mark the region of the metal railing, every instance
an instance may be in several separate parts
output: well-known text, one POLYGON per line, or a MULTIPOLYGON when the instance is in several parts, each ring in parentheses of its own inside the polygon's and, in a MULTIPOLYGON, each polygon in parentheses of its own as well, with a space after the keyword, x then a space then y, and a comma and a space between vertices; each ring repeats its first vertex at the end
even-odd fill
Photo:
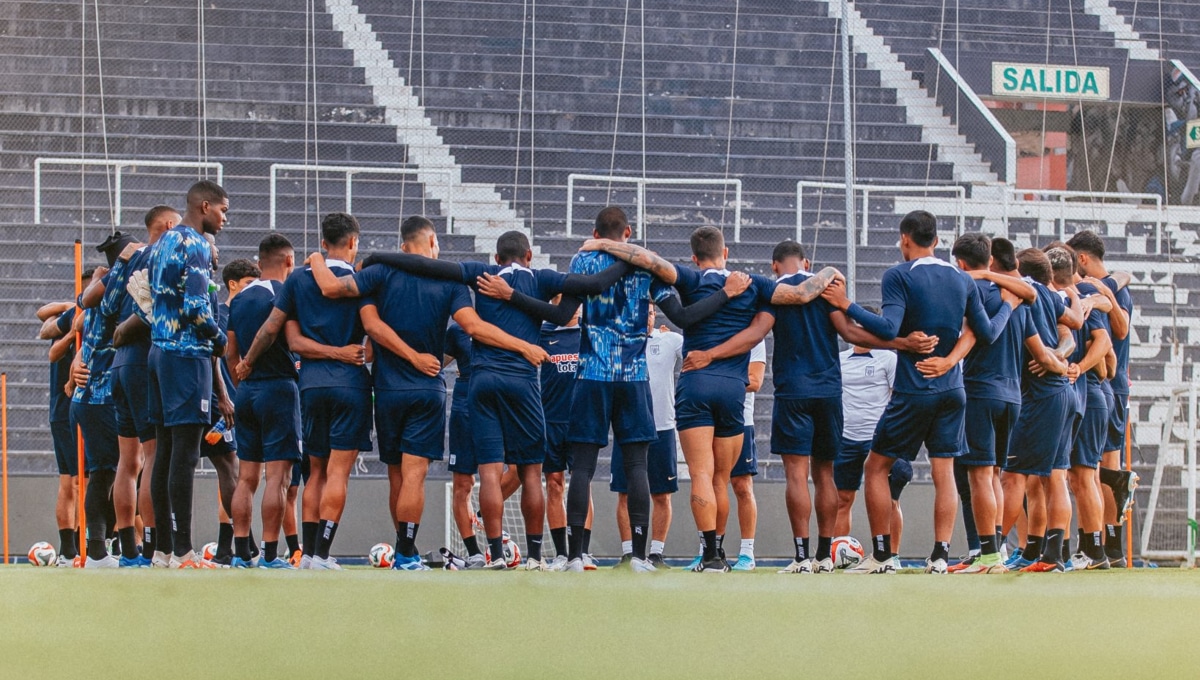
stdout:
MULTIPOLYGON (((871 194, 913 194, 950 193, 954 195, 951 199, 958 207, 955 213, 956 234, 962 235, 964 228, 964 213, 966 202, 966 189, 960 185, 894 185, 854 184, 853 191, 862 195, 862 217, 858 241, 859 245, 868 245, 868 236, 871 194)), ((841 182, 826 182, 802 180, 796 184, 796 242, 802 242, 804 201, 804 189, 844 190, 845 184, 841 182)), ((849 235, 846 244, 852 243, 849 235)))
POLYGON ((269 229, 276 230, 278 187, 278 172, 283 171, 292 171, 340 173, 345 177, 345 212, 352 213, 353 202, 352 197, 354 175, 407 175, 430 174, 444 176, 446 180, 447 198, 442 207, 442 213, 447 219, 447 233, 453 233, 452 189, 453 177, 449 170, 367 166, 326 165, 322 164, 313 165, 276 163, 270 166, 269 183, 269 229))
POLYGON ((933 79, 935 99, 966 140, 975 146, 981 155, 1002 182, 1011 185, 1016 182, 1017 153, 1015 140, 982 102, 975 92, 938 48, 928 48, 925 66, 926 77, 933 79))
POLYGON ((731 185, 735 188, 734 207, 734 242, 740 242, 742 207, 742 183, 740 179, 730 178, 674 178, 670 177, 658 178, 580 174, 572 173, 567 176, 566 236, 573 236, 573 221, 574 187, 576 181, 604 182, 615 183, 635 184, 637 193, 636 204, 636 238, 640 239, 644 238, 645 204, 645 189, 647 185, 688 186, 719 185, 725 186, 731 185))
POLYGON ((150 167, 216 169, 216 183, 223 183, 223 164, 219 162, 142 160, 123 159, 39 157, 34 162, 34 203, 35 223, 40 225, 42 213, 42 167, 48 165, 58 165, 87 167, 92 166, 115 168, 113 190, 114 196, 110 216, 114 227, 119 226, 122 212, 122 169, 129 167, 150 167))
POLYGON ((1124 224, 1137 221, 1137 212, 1152 210, 1155 227, 1155 254, 1163 253, 1162 237, 1163 225, 1167 219, 1161 195, 1150 193, 1099 192, 1034 189, 1022 189, 1010 186, 1004 189, 1002 203, 1002 215, 1006 233, 1010 218, 1031 217, 1041 220, 1056 217, 1058 239, 1065 241, 1067 237, 1065 224, 1069 220, 1114 222, 1124 224), (1046 210, 1043 206, 1052 202, 1055 207, 1046 210), (1147 201, 1151 201, 1153 206, 1143 205, 1147 201), (1083 202, 1070 199, 1091 199, 1083 202), (1022 210, 1024 214, 1016 214, 1016 210, 1022 210))

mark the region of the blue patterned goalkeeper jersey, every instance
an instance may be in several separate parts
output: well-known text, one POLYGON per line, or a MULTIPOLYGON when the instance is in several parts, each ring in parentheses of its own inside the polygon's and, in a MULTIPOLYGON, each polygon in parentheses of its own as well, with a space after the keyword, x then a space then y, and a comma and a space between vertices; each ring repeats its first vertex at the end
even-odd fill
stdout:
POLYGON ((72 398, 73 402, 88 404, 112 404, 111 367, 116 351, 113 345, 113 335, 116 325, 115 318, 106 316, 97 309, 85 310, 80 360, 90 371, 88 381, 84 387, 76 387, 72 398))
POLYGON ((166 232, 153 249, 149 265, 151 293, 153 298, 151 314, 151 337, 153 344, 161 349, 186 356, 207 357, 212 355, 214 338, 219 344, 224 345, 224 338, 218 326, 212 295, 209 290, 212 261, 211 247, 201 234, 191 227, 181 224, 166 232))

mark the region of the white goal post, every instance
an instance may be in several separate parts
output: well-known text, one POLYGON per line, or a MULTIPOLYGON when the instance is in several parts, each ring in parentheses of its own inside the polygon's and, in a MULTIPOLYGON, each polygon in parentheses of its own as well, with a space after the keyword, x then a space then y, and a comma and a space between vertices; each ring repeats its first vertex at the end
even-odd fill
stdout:
POLYGON ((1147 510, 1141 533, 1140 552, 1144 559, 1183 559, 1185 566, 1194 566, 1195 560, 1197 531, 1196 514, 1196 497, 1197 493, 1196 458, 1199 383, 1195 379, 1191 384, 1172 390, 1167 413, 1164 417, 1147 510))
POLYGON ((567 236, 573 236, 574 189, 576 181, 634 184, 636 189, 636 238, 645 239, 645 191, 647 186, 698 186, 713 185, 734 187, 734 242, 740 242, 742 207, 742 183, 740 179, 732 178, 676 177, 649 178, 645 177, 606 175, 596 175, 573 173, 568 175, 567 184, 567 199, 565 232, 567 236))
POLYGON ((278 175, 281 171, 295 171, 340 174, 344 177, 345 212, 352 213, 353 198, 352 200, 353 181, 354 175, 408 175, 431 174, 445 177, 447 199, 443 208, 443 214, 447 220, 447 233, 453 233, 453 212, 452 208, 453 182, 452 174, 449 170, 437 169, 421 169, 402 167, 357 166, 318 164, 295 164, 275 163, 270 166, 269 177, 269 228, 275 231, 277 219, 278 175))

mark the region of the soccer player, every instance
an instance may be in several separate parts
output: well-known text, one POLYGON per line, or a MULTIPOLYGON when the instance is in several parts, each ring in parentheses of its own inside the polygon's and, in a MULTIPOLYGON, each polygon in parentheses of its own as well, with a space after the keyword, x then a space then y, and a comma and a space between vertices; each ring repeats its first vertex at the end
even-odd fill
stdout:
MULTIPOLYGON (((278 545, 285 495, 294 465, 301 460, 300 399, 294 358, 284 340, 278 340, 260 357, 255 371, 244 381, 237 381, 235 398, 237 453, 240 462, 238 484, 233 497, 234 547, 233 567, 245 568, 252 565, 250 530, 254 495, 265 470, 267 483, 262 497, 263 556, 258 566, 269 569, 290 569, 293 565, 279 556, 278 545)), ((288 239, 278 234, 270 234, 261 241, 258 248, 259 278, 241 277, 242 272, 225 273, 226 278, 237 278, 237 291, 230 285, 229 345, 228 358, 236 366, 241 357, 237 338, 253 338, 274 309, 274 303, 294 269, 294 249, 288 239)), ((227 270, 242 261, 227 264, 227 270)))
MULTIPOLYGON (((311 266, 293 272, 275 298, 274 308, 235 369, 240 382, 248 379, 262 355, 271 347, 289 319, 295 322, 286 336, 289 349, 302 358, 299 381, 304 452, 311 466, 302 494, 302 569, 340 570, 336 560, 329 552, 345 503, 348 480, 361 444, 368 440, 371 427, 371 376, 366 367, 365 333, 359 314, 360 301, 327 299, 320 291, 311 266)), ((346 213, 330 213, 322 219, 322 247, 326 254, 323 264, 339 274, 351 276, 359 242, 360 229, 356 218, 346 213)))
MULTIPOLYGON (((422 216, 411 216, 401 226, 405 257, 393 258, 410 271, 421 270, 441 274, 441 279, 430 279, 382 264, 372 264, 353 276, 336 277, 321 268, 320 256, 312 258, 313 271, 324 294, 332 296, 368 295, 362 311, 365 329, 381 350, 377 369, 376 402, 381 461, 398 467, 402 479, 396 513, 398 532, 394 569, 427 570, 415 549, 415 539, 424 505, 424 481, 430 460, 442 460, 445 428, 445 386, 440 375, 445 349, 445 329, 451 316, 475 339, 469 408, 481 484, 481 503, 492 558, 488 568, 505 568, 500 525, 503 501, 500 479, 504 462, 517 466, 523 483, 522 503, 530 552, 526 569, 541 570, 540 542, 544 516, 540 470, 544 454, 544 424, 536 379, 537 366, 548 356, 536 343, 536 323, 514 309, 504 310, 499 302, 482 297, 476 302, 486 314, 477 314, 463 281, 473 280, 488 267, 479 263, 437 263, 439 248, 433 224, 422 216)), ((508 232, 497 241, 497 272, 515 277, 530 273, 542 291, 556 285, 550 277, 526 268, 532 255, 526 238, 519 232, 508 232)))
POLYGON ((212 357, 223 354, 226 340, 217 323, 217 312, 210 289, 212 254, 210 245, 200 232, 215 235, 223 228, 230 203, 224 188, 210 181, 199 181, 188 190, 186 211, 181 223, 164 233, 152 251, 148 266, 152 305, 150 317, 152 346, 148 355, 148 400, 152 422, 156 425, 157 450, 151 479, 155 518, 165 526, 158 534, 158 550, 171 555, 170 566, 181 568, 203 568, 207 565, 192 551, 191 523, 194 473, 199 460, 201 440, 211 420, 213 380, 212 357), (164 529, 174 518, 173 532, 164 529))
POLYGON ((1133 308, 1131 296, 1127 288, 1120 284, 1104 263, 1105 247, 1103 240, 1092 231, 1086 230, 1074 235, 1067 243, 1077 254, 1079 271, 1085 277, 1099 280, 1114 296, 1118 306, 1108 313, 1112 341, 1117 360, 1116 376, 1110 381, 1115 403, 1109 421, 1100 468, 1100 480, 1103 486, 1105 536, 1105 551, 1111 565, 1117 568, 1125 566, 1123 539, 1124 522, 1130 514, 1139 477, 1135 472, 1123 470, 1130 379, 1128 371, 1131 323, 1133 308))
MULTIPOLYGON (((1021 407, 1020 380, 1028 310, 1023 304, 1015 309, 1001 334, 991 343, 977 342, 974 334, 966 329, 949 356, 932 358, 918 363, 917 367, 927 379, 935 379, 964 356, 963 379, 966 401, 964 425, 966 446, 962 455, 955 459, 956 472, 963 470, 966 476, 967 491, 964 495, 964 523, 977 528, 980 554, 948 569, 952 573, 1002 573, 1006 572, 1000 552, 999 510, 1003 505, 1000 471, 1008 457, 1010 439, 1021 407)), ((982 233, 970 233, 958 238, 950 251, 959 268, 971 276, 986 312, 993 317, 1006 304, 1002 290, 1029 302, 1037 299, 1032 285, 1016 277, 990 272, 992 245, 990 239, 982 233)))
MULTIPOLYGON (((744 400, 744 428, 742 450, 730 473, 731 483, 736 501, 741 541, 737 560, 730 569, 734 571, 751 571, 755 570, 754 544, 757 520, 757 505, 753 487, 753 477, 758 474, 758 468, 754 424, 754 411, 755 395, 761 388, 764 379, 767 355, 765 341, 761 341, 750 351, 748 374, 748 383, 744 400)), ((718 526, 722 532, 717 537, 719 558, 724 559, 723 543, 728 514, 718 517, 718 526)))
MULTIPOLYGON (((671 495, 678 491, 677 456, 675 422, 675 392, 677 375, 682 363, 683 336, 664 327, 655 328, 656 308, 652 302, 648 308, 648 332, 645 357, 657 437, 647 448, 647 473, 652 506, 648 562, 657 569, 669 569, 663 556, 672 518, 671 495)), ((622 563, 631 562, 633 557, 633 543, 628 508, 628 483, 626 479, 621 444, 615 443, 612 450, 610 490, 618 494, 617 518, 619 534, 622 542, 622 563)))
MULTIPOLYGON (((961 369, 956 365, 940 378, 926 379, 915 366, 922 356, 906 351, 900 353, 893 396, 878 426, 864 470, 867 508, 873 539, 873 554, 855 569, 854 573, 894 573, 890 545, 891 501, 887 479, 896 458, 914 460, 923 443, 929 455, 935 487, 934 527, 935 544, 927 563, 927 572, 945 574, 949 543, 957 511, 952 459, 961 452, 965 403, 961 369)), ((957 341, 965 318, 973 331, 991 343, 1004 328, 1017 301, 1013 295, 993 319, 989 319, 970 277, 933 254, 938 241, 936 217, 926 211, 913 211, 900 222, 900 251, 906 261, 887 270, 882 280, 883 315, 873 315, 846 299, 843 286, 825 290, 826 299, 880 339, 889 340, 902 333, 918 330, 939 338, 934 356, 946 356, 957 341)))
MULTIPOLYGON (((728 357, 696 363, 691 371, 687 360, 692 352, 713 349, 746 329, 758 317, 767 318, 768 330, 771 316, 770 305, 804 305, 816 298, 829 283, 842 275, 833 268, 828 268, 798 284, 780 283, 752 274, 749 290, 733 298, 704 323, 684 328, 685 363, 676 398, 677 425, 692 481, 692 511, 703 545, 703 559, 696 571, 729 572, 729 564, 719 557, 716 541, 718 513, 728 511, 729 474, 741 450, 744 431, 744 394, 748 379, 748 352, 762 337, 728 357)), ((599 249, 638 266, 644 266, 663 282, 675 285, 687 305, 723 286, 730 273, 724 268, 728 254, 721 231, 712 227, 700 227, 691 235, 692 258, 698 269, 676 267, 651 252, 630 244, 604 240, 590 240, 584 249, 599 249)))
MULTIPOLYGON (((49 421, 59 478, 55 512, 59 535, 59 550, 55 567, 72 567, 78 554, 78 539, 76 527, 76 489, 78 470, 76 431, 70 420, 70 408, 74 385, 71 381, 71 365, 74 355, 75 335, 72 331, 75 309, 75 302, 48 303, 39 309, 36 316, 43 322, 38 339, 53 341, 49 353, 50 366, 49 421)), ((84 271, 82 279, 84 283, 91 279, 93 271, 84 271)))
MULTIPOLYGON (((452 474, 452 514, 468 554, 463 560, 462 569, 478 569, 486 566, 486 560, 475 533, 475 516, 470 500, 477 470, 471 454, 472 440, 469 416, 469 390, 473 352, 470 335, 456 322, 451 322, 446 331, 444 364, 448 366, 452 362, 456 363, 457 373, 453 391, 449 423, 448 468, 452 474)), ((452 558, 445 554, 448 564, 452 558)))

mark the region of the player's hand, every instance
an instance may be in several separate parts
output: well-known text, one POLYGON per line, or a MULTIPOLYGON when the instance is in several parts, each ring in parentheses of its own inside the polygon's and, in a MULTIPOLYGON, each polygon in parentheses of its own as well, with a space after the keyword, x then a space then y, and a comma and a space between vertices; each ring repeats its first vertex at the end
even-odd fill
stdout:
POLYGON ((440 359, 434 355, 423 353, 417 353, 411 361, 412 365, 420 372, 428 376, 433 377, 438 375, 442 368, 442 364, 440 359))
POLYGON ((509 284, 502 277, 488 273, 485 273, 476 279, 477 290, 484 295, 489 297, 506 301, 512 300, 513 290, 509 284))
POLYGON ((1030 360, 1028 364, 1028 370, 1034 375, 1038 377, 1043 377, 1051 372, 1049 369, 1036 360, 1030 360))
POLYGON ((921 331, 915 331, 904 337, 898 337, 896 340, 901 350, 909 353, 922 355, 929 354, 936 348, 939 341, 938 336, 930 336, 921 331))
POLYGON ((226 393, 219 398, 217 405, 218 410, 225 420, 227 427, 232 428, 234 424, 235 409, 233 404, 226 393))
POLYGON ((304 260, 304 264, 311 266, 314 260, 324 260, 323 255, 319 252, 313 252, 304 260))
POLYGON ((358 344, 353 344, 334 349, 335 358, 340 362, 356 366, 361 366, 365 364, 366 353, 365 346, 358 344))
POLYGON ((580 247, 580 252, 586 252, 603 251, 605 248, 605 241, 601 239, 588 239, 580 247))
POLYGON ((739 271, 731 273, 726 279, 724 286, 724 290, 728 298, 733 299, 748 289, 751 280, 748 274, 739 271))
POLYGON ((140 242, 130 242, 118 256, 119 261, 128 262, 131 257, 141 248, 145 246, 145 244, 140 242))
POLYGON ((925 378, 930 379, 938 378, 947 373, 956 365, 945 357, 930 357, 919 362, 915 365, 918 370, 925 378))
POLYGON ((522 356, 534 366, 538 366, 550 359, 549 354, 540 346, 529 343, 525 343, 524 347, 521 351, 522 356))
POLYGON ((667 325, 663 324, 659 326, 659 331, 663 333, 664 333, 670 332, 670 328, 667 325))
POLYGON ((1086 298, 1090 301, 1092 309, 1106 314, 1113 310, 1115 306, 1113 299, 1106 295, 1093 295, 1086 298))
POLYGON ((846 288, 844 280, 835 279, 821 292, 821 297, 834 307, 842 311, 846 311, 851 304, 846 295, 846 288))
POLYGON ((1074 384, 1081 374, 1081 371, 1079 365, 1075 363, 1070 363, 1067 368, 1066 375, 1070 383, 1074 384))
POLYGON ((830 267, 830 269, 833 269, 834 273, 833 278, 830 280, 840 282, 844 285, 847 280, 845 276, 841 271, 836 269, 837 268, 830 267))
POLYGON ((711 364, 712 358, 709 352, 701 350, 693 350, 686 355, 682 367, 682 372, 702 369, 711 364))
POLYGON ((1001 289, 1001 294, 1002 302, 1009 305, 1015 309, 1022 301, 1020 297, 1007 289, 1001 289))
POLYGON ((72 367, 71 377, 76 387, 85 388, 90 376, 90 372, 87 366, 81 363, 75 363, 72 367))
POLYGON ((234 371, 238 378, 239 382, 244 381, 249 377, 253 370, 253 366, 244 360, 238 363, 234 370, 234 371))

